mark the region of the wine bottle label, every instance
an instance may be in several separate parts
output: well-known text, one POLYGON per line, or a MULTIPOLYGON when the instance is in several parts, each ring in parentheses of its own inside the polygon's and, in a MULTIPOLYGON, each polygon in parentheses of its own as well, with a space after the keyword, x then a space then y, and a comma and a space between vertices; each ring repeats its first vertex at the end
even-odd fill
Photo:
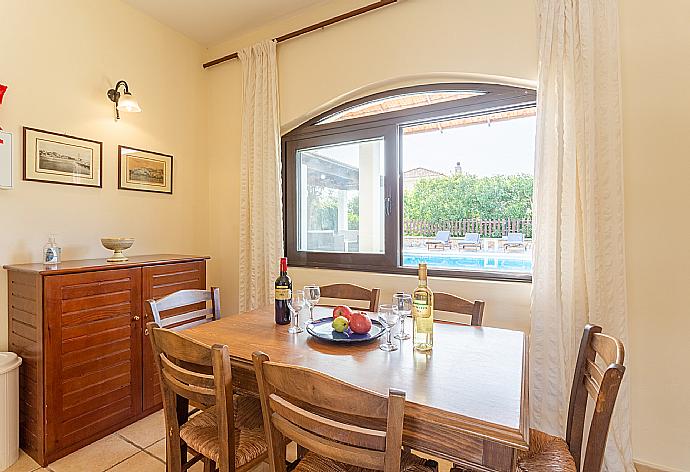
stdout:
POLYGON ((420 334, 429 334, 433 332, 433 319, 429 317, 425 318, 417 318, 415 321, 416 332, 420 334))
POLYGON ((414 314, 412 315, 419 317, 426 318, 430 317, 431 313, 431 309, 429 305, 425 301, 421 301, 415 300, 413 303, 414 314))
POLYGON ((275 299, 278 300, 287 300, 291 299, 291 291, 289 287, 287 286, 276 286, 275 289, 275 299))

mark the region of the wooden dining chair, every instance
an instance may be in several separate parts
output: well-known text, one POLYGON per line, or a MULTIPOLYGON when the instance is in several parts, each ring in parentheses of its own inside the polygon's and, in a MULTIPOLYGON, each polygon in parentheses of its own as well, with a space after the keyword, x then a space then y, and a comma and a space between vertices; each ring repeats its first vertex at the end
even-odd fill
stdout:
POLYGON ((471 316, 470 326, 482 326, 484 307, 486 302, 479 300, 473 302, 447 293, 437 292, 434 295, 434 309, 437 311, 444 311, 471 316))
POLYGON ((266 354, 255 351, 253 358, 261 399, 265 430, 267 434, 270 467, 273 472, 286 472, 285 456, 286 444, 293 440, 308 451, 291 470, 295 472, 348 471, 360 471, 364 468, 389 472, 430 472, 438 470, 438 463, 407 453, 401 454, 405 393, 391 389, 387 396, 356 387, 315 371, 300 367, 271 362, 266 354))
MULTIPOLYGON (((211 290, 201 290, 195 289, 181 290, 168 295, 158 300, 150 299, 145 302, 154 321, 159 327, 179 331, 220 319, 220 289, 212 286, 211 290)), ((194 414, 203 408, 196 402, 192 402, 193 407, 188 414, 194 414)), ((209 367, 206 373, 212 373, 209 367)), ((148 329, 144 332, 148 334, 148 329)))
POLYGON ((266 460, 268 449, 263 429, 260 401, 254 397, 233 395, 231 365, 227 345, 215 345, 210 348, 179 333, 163 328, 152 322, 147 325, 155 360, 161 380, 166 431, 166 449, 167 471, 172 472, 184 471, 200 460, 204 460, 206 472, 218 470, 222 472, 246 471, 266 460), (203 406, 204 410, 188 419, 188 404, 190 400, 203 406), (196 452, 193 458, 187 462, 187 445, 196 452), (212 374, 207 373, 211 367, 212 374))
POLYGON ((185 329, 216 320, 220 318, 220 289, 212 286, 211 290, 180 290, 158 300, 150 299, 146 301, 155 322, 162 328, 177 330, 185 329), (210 307, 206 306, 210 301, 210 307))
MULTIPOLYGON (((602 327, 587 324, 581 341, 570 396, 566 434, 565 439, 547 434, 538 430, 530 429, 530 450, 518 455, 518 472, 599 472, 602 465, 611 418, 619 389, 625 371, 624 362, 624 346, 620 340, 602 333, 602 327), (589 396, 593 399, 594 408, 590 422, 586 450, 582 461, 582 449, 585 427, 586 414, 589 396)), ((464 470, 457 467, 456 471, 464 470)))
POLYGON ((369 303, 370 306, 363 308, 370 311, 375 311, 378 309, 380 294, 380 289, 377 288, 369 289, 353 284, 332 284, 319 287, 321 298, 326 298, 343 300, 364 301, 369 303))

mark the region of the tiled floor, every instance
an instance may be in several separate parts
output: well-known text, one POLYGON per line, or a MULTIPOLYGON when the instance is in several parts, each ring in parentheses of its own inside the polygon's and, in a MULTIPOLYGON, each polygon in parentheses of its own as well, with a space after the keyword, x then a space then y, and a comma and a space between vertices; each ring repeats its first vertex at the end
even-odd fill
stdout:
MULTIPOLYGON (((19 460, 12 466, 4 472, 28 472, 41 471, 64 472, 165 472, 165 431, 163 413, 159 411, 125 428, 71 454, 51 464, 46 468, 42 468, 32 459, 22 451, 19 460)), ((268 464, 261 464, 255 468, 253 472, 268 472, 268 464)), ((294 444, 288 450, 288 460, 293 460, 296 455, 294 444)), ((190 470, 194 472, 203 472, 203 463, 197 463, 190 470)), ((439 472, 448 472, 450 463, 442 463, 439 472)))
MULTIPOLYGON (((4 472, 26 472, 41 471, 64 472, 165 472, 165 431, 163 413, 159 411, 125 428, 71 454, 51 464, 46 468, 40 468, 38 464, 22 451, 19 461, 4 472)), ((199 472, 203 470, 203 463, 198 463, 189 470, 199 472)), ((256 472, 267 472, 267 467, 258 466, 256 472)))

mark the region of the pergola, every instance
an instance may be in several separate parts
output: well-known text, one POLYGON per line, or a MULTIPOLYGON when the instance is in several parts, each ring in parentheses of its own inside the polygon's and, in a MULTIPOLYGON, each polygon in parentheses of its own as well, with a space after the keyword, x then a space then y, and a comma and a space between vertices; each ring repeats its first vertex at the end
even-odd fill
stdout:
MULTIPOLYGON (((305 150, 300 152, 300 163, 299 176, 301 189, 309 185, 332 189, 337 192, 338 206, 338 222, 336 234, 344 238, 345 251, 349 243, 358 242, 358 250, 378 252, 381 248, 383 231, 383 205, 375 204, 382 201, 382 182, 383 178, 380 174, 380 147, 378 142, 372 141, 359 142, 358 154, 359 158, 358 166, 354 166, 337 159, 327 156, 315 150, 305 150), (359 206, 359 229, 354 236, 348 229, 348 191, 358 191, 360 202, 368 202, 359 206)), ((309 205, 307 192, 301 191, 299 206, 303 217, 299 218, 301 235, 317 234, 318 230, 310 230, 305 212, 309 205)))

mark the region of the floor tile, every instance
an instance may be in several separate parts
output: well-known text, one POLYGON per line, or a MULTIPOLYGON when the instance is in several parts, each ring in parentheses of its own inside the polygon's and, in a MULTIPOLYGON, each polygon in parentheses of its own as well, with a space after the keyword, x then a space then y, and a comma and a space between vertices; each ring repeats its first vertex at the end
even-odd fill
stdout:
MULTIPOLYGON (((262 463, 257 466, 249 471, 250 472, 270 472, 270 470, 268 464, 264 463, 262 463)), ((203 472, 203 462, 199 462, 195 464, 188 470, 191 472, 203 472)))
POLYGON ((203 472, 204 468, 204 466, 203 462, 197 462, 197 463, 193 465, 190 469, 187 469, 191 472, 203 472))
POLYGON ((152 445, 146 448, 146 451, 151 454, 164 461, 166 460, 166 440, 165 438, 158 441, 152 445))
MULTIPOLYGON (((148 453, 153 455, 163 461, 167 460, 166 459, 166 442, 165 438, 158 441, 145 449, 148 453)), ((203 463, 199 462, 189 470, 193 472, 199 471, 203 471, 203 463)), ((192 454, 188 452, 188 460, 193 458, 192 454)))
POLYGON ((39 464, 34 461, 31 457, 24 452, 25 451, 20 450, 20 454, 18 460, 11 466, 3 472, 30 472, 40 468, 39 464))
POLYGON ((91 444, 49 465, 50 469, 56 472, 84 472, 86 471, 101 472, 134 455, 141 450, 136 447, 114 434, 113 434, 91 444))
POLYGON ((161 410, 128 426, 116 433, 142 448, 146 448, 165 437, 165 424, 162 410, 161 410))
POLYGON ((108 472, 165 472, 166 468, 164 463, 148 454, 142 451, 109 469, 108 472))

